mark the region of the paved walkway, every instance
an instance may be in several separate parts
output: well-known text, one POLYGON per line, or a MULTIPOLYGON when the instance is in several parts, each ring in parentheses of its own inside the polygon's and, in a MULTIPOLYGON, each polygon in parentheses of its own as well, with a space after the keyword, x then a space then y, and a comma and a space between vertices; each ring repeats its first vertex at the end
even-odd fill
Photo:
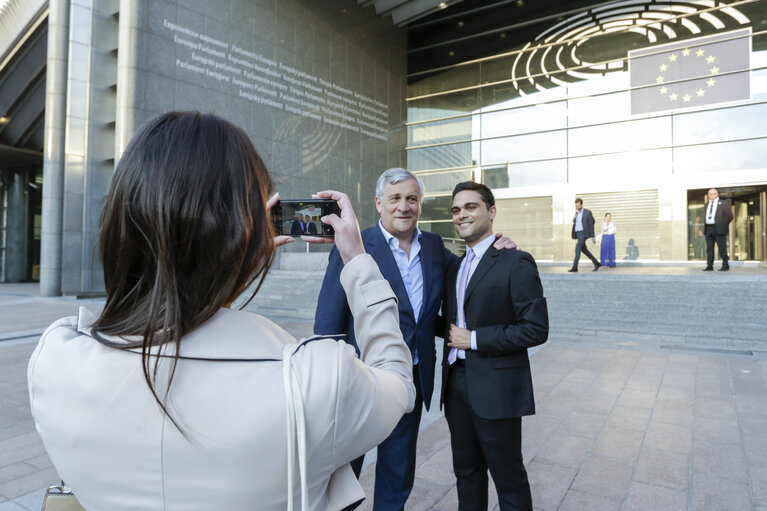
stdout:
MULTIPOLYGON (((531 356, 538 414, 523 420, 523 445, 536 511, 607 510, 767 511, 767 360, 762 356, 731 355, 724 352, 684 352, 606 342, 573 344, 555 337, 531 356)), ((28 333, 49 324, 52 315, 73 312, 82 302, 70 299, 41 299, 32 286, 11 288, 0 284, 0 340, 0 368, 0 511, 40 510, 43 489, 58 478, 44 451, 29 414, 26 386, 26 364, 36 337, 28 333)), ((419 437, 417 479, 407 510, 455 510, 457 506, 447 426, 437 410, 427 416, 419 437)), ((360 479, 371 497, 375 465, 370 460, 360 479)), ((308 323, 280 322, 298 337, 311 331, 308 323)), ((361 509, 371 509, 369 498, 361 509)), ((492 507, 497 502, 491 490, 492 507)))

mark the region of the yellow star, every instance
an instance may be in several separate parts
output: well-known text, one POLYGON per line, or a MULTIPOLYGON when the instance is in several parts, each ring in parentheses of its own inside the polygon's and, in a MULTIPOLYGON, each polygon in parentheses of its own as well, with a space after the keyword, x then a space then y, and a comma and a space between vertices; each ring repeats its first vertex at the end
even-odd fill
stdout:
POLYGON ((668 92, 668 88, 666 86, 662 86, 659 90, 660 94, 666 94, 668 92))
POLYGON ((668 69, 668 65, 664 63, 665 64, 663 64, 659 66, 659 70, 662 72, 664 72, 668 69))
POLYGON ((718 74, 719 70, 719 68, 715 66, 710 69, 710 73, 716 75, 714 74, 718 74))
POLYGON ((716 80, 712 79, 710 79, 706 81, 708 87, 712 87, 715 86, 716 80))
POLYGON ((659 84, 664 82, 664 77, 662 76, 658 76, 656 79, 656 83, 658 83, 659 84))
POLYGON ((703 97, 705 94, 705 90, 704 90, 701 88, 696 91, 698 97, 703 97))
POLYGON ((669 54, 668 60, 671 62, 675 62, 677 59, 677 54, 675 53, 670 55, 669 54))
POLYGON ((685 102, 689 102, 691 100, 691 96, 689 94, 685 94, 683 97, 683 101, 685 102))
POLYGON ((705 55, 705 50, 704 50, 701 48, 696 51, 696 56, 699 57, 703 57, 704 53, 705 55))
POLYGON ((672 101, 676 101, 678 97, 679 96, 675 93, 672 93, 669 97, 670 100, 672 101))
POLYGON ((683 56, 689 56, 691 52, 692 51, 688 48, 685 48, 682 53, 683 56))
POLYGON ((711 55, 707 57, 706 60, 707 63, 712 64, 714 63, 716 57, 712 55, 711 55))

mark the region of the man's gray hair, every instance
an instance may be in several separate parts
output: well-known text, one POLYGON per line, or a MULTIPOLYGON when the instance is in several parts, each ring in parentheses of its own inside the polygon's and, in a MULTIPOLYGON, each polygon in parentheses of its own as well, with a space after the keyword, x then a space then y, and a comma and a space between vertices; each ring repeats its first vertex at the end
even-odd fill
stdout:
POLYGON ((403 168, 390 168, 382 173, 379 177, 376 184, 376 196, 379 200, 383 200, 383 195, 386 184, 394 184, 411 179, 416 180, 419 190, 419 199, 423 201, 424 189, 423 182, 413 173, 403 168))

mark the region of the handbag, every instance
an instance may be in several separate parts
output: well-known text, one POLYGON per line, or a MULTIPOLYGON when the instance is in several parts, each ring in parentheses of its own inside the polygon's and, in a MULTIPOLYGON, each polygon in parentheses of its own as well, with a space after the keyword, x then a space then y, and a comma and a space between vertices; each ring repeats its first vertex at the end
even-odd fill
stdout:
POLYGON ((44 498, 41 511, 85 511, 70 488, 66 487, 63 480, 57 485, 53 485, 47 488, 44 498))

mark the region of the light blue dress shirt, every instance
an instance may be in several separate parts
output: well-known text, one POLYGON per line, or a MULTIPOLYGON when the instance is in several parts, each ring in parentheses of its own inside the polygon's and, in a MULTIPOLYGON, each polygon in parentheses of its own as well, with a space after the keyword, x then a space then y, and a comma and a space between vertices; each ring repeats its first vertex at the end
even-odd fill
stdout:
POLYGON ((575 232, 583 231, 584 230, 582 221, 583 213, 583 208, 577 212, 576 217, 575 228, 575 232))
MULTIPOLYGON (((467 251, 472 250, 475 255, 470 267, 467 282, 467 287, 479 263, 483 256, 495 240, 495 235, 492 234, 479 242, 472 248, 467 247, 467 251)), ((464 266, 466 262, 466 258, 464 257, 459 267, 458 276, 460 277, 456 279, 456 297, 459 293, 460 279, 464 266)), ((477 350, 476 331, 471 331, 471 350, 477 350)), ((457 358, 465 359, 466 355, 464 350, 458 349, 456 354, 457 358)))
MULTIPOLYGON (((409 254, 400 248, 399 240, 388 232, 383 226, 380 220, 378 224, 386 240, 395 260, 407 292, 408 298, 413 309, 416 324, 419 319, 420 312, 423 302, 423 274, 420 262, 420 252, 421 246, 419 241, 422 235, 420 229, 416 226, 409 254)), ((417 349, 413 355, 413 362, 415 366, 418 362, 418 356, 417 349)))

